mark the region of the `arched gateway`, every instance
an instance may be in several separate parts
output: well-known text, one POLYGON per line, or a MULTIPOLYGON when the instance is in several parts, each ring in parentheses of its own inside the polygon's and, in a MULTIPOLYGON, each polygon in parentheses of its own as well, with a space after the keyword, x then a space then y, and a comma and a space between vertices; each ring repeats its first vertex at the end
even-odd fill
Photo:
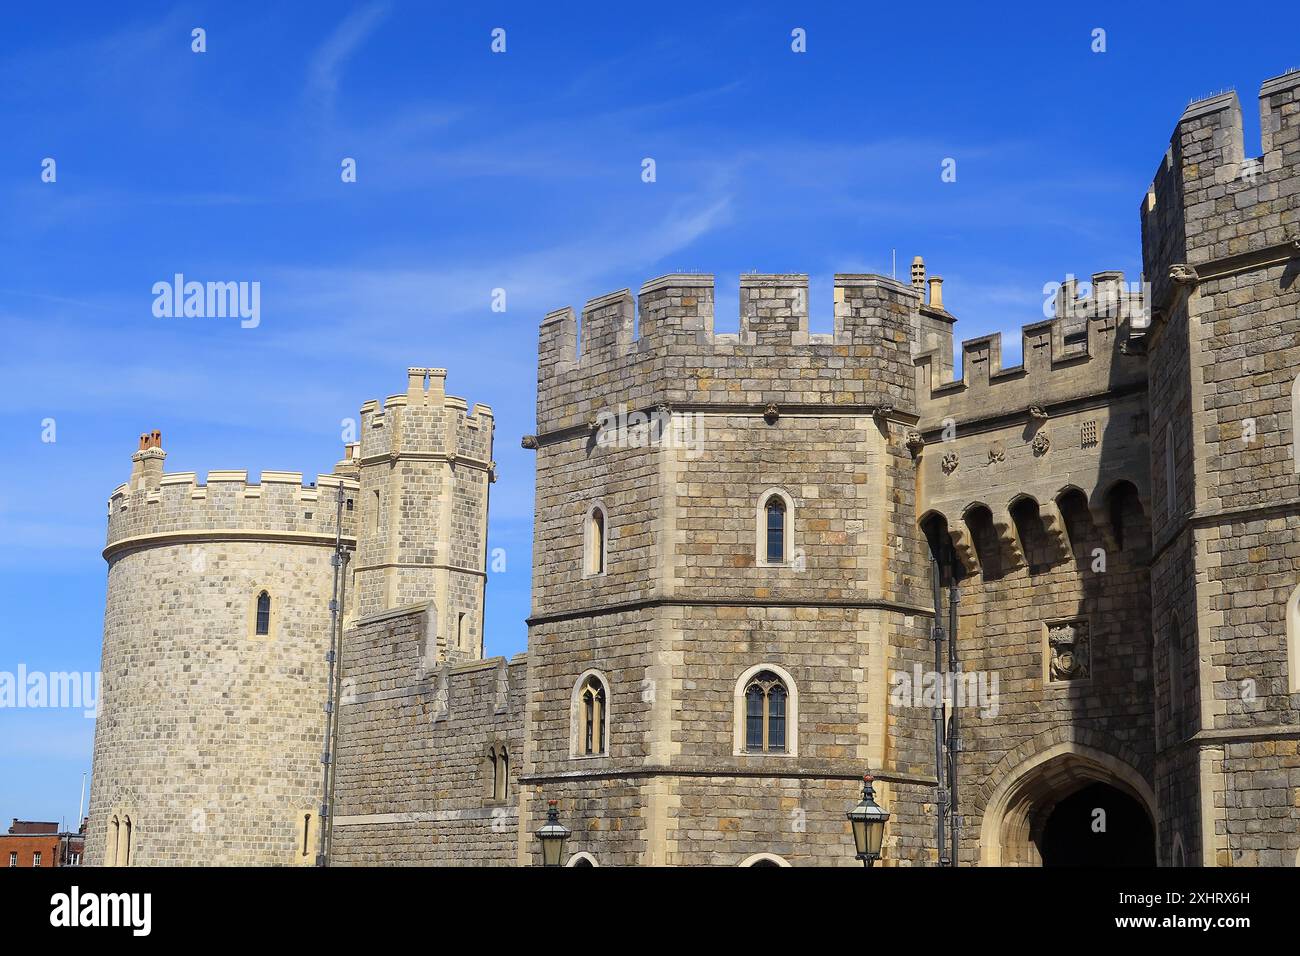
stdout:
POLYGON ((1078 743, 1068 742, 1056 745, 1022 762, 989 796, 981 825, 981 864, 998 866, 1119 865, 1156 865, 1154 794, 1145 779, 1128 764, 1102 751, 1078 743))

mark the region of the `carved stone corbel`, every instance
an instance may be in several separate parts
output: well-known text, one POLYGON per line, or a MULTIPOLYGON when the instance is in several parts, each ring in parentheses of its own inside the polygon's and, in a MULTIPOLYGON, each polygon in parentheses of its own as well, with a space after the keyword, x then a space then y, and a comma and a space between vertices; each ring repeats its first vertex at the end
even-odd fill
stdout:
POLYGON ((780 417, 780 411, 776 403, 768 403, 765 408, 763 414, 764 420, 770 425, 774 424, 780 417))
POLYGON ((1055 550, 1055 559, 1064 560, 1071 556, 1072 550, 1065 521, 1055 500, 1049 499, 1039 506, 1040 518, 1047 538, 1055 550))
POLYGON ((979 573, 981 569, 978 561, 978 557, 973 546, 973 540, 968 530, 961 521, 949 524, 948 528, 954 551, 968 576, 973 576, 979 573))
POLYGON ((531 434, 527 434, 521 437, 521 447, 525 449, 530 449, 534 450, 538 448, 538 440, 536 435, 531 434))
POLYGON ((1008 511, 1000 515, 994 514, 992 523, 1002 554, 1010 560, 1009 568, 1019 568, 1027 563, 1014 521, 1008 511))

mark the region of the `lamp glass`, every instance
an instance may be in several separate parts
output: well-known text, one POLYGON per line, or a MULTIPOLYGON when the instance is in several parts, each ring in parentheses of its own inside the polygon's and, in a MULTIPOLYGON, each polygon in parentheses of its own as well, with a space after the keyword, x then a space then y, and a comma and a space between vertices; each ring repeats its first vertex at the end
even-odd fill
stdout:
POLYGON ((542 837, 543 857, 544 865, 550 867, 559 867, 565 840, 563 836, 549 834, 542 837))
POLYGON ((867 852, 872 858, 879 858, 882 845, 887 814, 874 815, 871 820, 865 824, 867 852))
POLYGON ((864 856, 868 849, 867 836, 867 825, 865 817, 852 814, 851 819, 853 835, 856 850, 859 857, 864 856))

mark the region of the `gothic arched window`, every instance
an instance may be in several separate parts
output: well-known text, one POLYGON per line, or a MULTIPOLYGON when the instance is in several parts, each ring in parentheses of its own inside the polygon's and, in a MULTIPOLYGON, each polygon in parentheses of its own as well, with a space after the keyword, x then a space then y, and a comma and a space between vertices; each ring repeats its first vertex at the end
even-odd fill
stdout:
POLYGON ((745 689, 745 749, 750 752, 781 753, 786 752, 786 729, 788 690, 783 680, 772 671, 761 671, 750 680, 745 689))
POLYGON ((507 749, 504 743, 496 743, 489 747, 484 765, 485 787, 485 797, 489 800, 495 802, 505 802, 508 792, 509 758, 507 749))
POLYGON ((589 672, 582 677, 574 692, 571 740, 571 755, 578 757, 603 755, 607 753, 607 738, 609 722, 607 689, 604 681, 597 673, 589 672))
POLYGON ((759 496, 755 525, 755 566, 797 566, 793 544, 793 501, 786 493, 778 489, 770 489, 759 496))

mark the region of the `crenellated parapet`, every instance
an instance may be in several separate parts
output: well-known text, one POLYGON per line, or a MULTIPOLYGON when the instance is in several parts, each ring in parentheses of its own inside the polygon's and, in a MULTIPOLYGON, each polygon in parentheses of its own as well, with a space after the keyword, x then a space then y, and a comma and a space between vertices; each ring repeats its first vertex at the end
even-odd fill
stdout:
POLYGON ((107 558, 135 544, 153 544, 184 540, 264 537, 270 540, 316 539, 329 544, 335 538, 338 488, 342 488, 345 500, 343 534, 350 541, 355 538, 355 499, 359 484, 352 478, 322 474, 315 483, 304 484, 301 472, 263 471, 259 482, 250 481, 246 471, 209 471, 206 482, 200 482, 195 472, 159 473, 156 483, 134 486, 128 481, 114 490, 108 504, 107 558))
POLYGON ((1071 277, 1060 285, 1056 297, 1054 317, 1022 327, 1021 361, 1013 366, 1003 366, 1001 332, 962 341, 961 378, 951 377, 952 359, 936 349, 916 356, 916 386, 922 429, 940 428, 946 420, 961 424, 1008 415, 1024 415, 1032 407, 1044 409, 1060 404, 1141 386, 1147 374, 1141 344, 1149 315, 1142 286, 1127 285, 1122 272, 1095 273, 1086 294, 1080 295, 1078 283, 1071 277))
POLYGON ((446 370, 438 368, 409 368, 407 392, 390 396, 381 403, 374 400, 362 404, 359 448, 353 459, 360 464, 408 454, 436 455, 486 469, 490 466, 494 415, 490 406, 476 403, 471 410, 465 399, 447 395, 445 389, 446 370))
POLYGON ((628 288, 589 300, 579 319, 569 307, 545 315, 539 332, 538 429, 540 434, 583 425, 621 403, 636 411, 659 404, 728 406, 760 409, 768 405, 892 407, 912 407, 911 330, 920 299, 911 287, 881 275, 836 275, 833 332, 809 333, 807 275, 742 275, 740 282, 740 332, 714 333, 714 275, 672 274, 647 281, 635 298, 628 288))
POLYGON ((1178 122, 1165 155, 1141 203, 1143 250, 1157 316, 1167 309, 1183 284, 1253 266, 1264 260, 1286 261, 1300 251, 1300 193, 1293 187, 1300 174, 1300 69, 1264 81, 1259 96, 1262 155, 1246 155, 1240 102, 1235 92, 1222 93, 1189 103, 1178 122))

